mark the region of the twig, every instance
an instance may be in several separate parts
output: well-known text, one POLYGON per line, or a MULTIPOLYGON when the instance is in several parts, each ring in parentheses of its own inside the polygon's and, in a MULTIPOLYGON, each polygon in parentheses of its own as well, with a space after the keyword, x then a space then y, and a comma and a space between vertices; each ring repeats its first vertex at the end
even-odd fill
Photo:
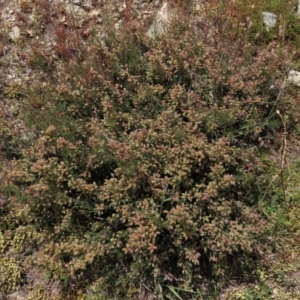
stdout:
MULTIPOLYGON (((107 135, 102 128, 100 128, 101 130, 101 135, 109 142, 120 144, 124 144, 128 145, 131 143, 127 142, 120 142, 110 138, 110 137, 107 136, 107 135)), ((97 120, 98 123, 100 123, 100 122, 97 112, 97 110, 94 106, 94 119, 97 120)))
POLYGON ((286 204, 286 193, 284 183, 283 173, 285 165, 286 157, 287 138, 287 134, 286 125, 284 119, 281 114, 279 110, 277 110, 276 113, 280 116, 284 129, 284 131, 282 135, 281 155, 280 173, 282 186, 283 191, 283 195, 285 204, 286 204))
POLYGON ((109 142, 111 142, 119 144, 124 144, 129 145, 129 143, 127 142, 120 142, 112 139, 107 136, 106 133, 102 132, 104 131, 102 129, 101 135, 109 142))

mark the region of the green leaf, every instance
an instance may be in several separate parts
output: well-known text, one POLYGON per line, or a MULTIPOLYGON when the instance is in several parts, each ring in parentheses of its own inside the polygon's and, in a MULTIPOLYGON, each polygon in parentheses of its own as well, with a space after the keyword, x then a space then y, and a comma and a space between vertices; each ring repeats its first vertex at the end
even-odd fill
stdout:
POLYGON ((176 291, 174 287, 172 286, 167 286, 172 293, 177 297, 177 299, 183 300, 176 291))

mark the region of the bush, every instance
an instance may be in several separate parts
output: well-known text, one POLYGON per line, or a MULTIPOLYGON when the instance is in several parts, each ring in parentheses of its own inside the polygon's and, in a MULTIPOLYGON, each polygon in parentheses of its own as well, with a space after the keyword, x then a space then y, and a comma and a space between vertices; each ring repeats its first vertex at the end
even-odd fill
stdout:
POLYGON ((275 87, 270 93, 270 87, 282 79, 287 64, 274 41, 267 48, 245 56, 249 47, 245 38, 232 45, 217 29, 217 22, 212 40, 208 43, 199 41, 199 30, 193 27, 184 32, 185 25, 178 20, 165 36, 153 41, 125 26, 118 34, 112 31, 108 34, 104 44, 93 36, 82 42, 71 29, 67 36, 82 44, 89 43, 82 54, 64 49, 64 58, 57 61, 51 59, 54 49, 37 52, 38 45, 32 45, 33 53, 29 61, 44 77, 43 85, 35 81, 26 87, 27 125, 34 133, 31 145, 22 147, 21 158, 15 162, 15 169, 7 177, 7 191, 10 196, 12 210, 24 205, 27 210, 26 224, 34 226, 39 233, 38 256, 29 255, 27 261, 46 270, 51 277, 62 282, 68 291, 100 282, 102 292, 114 293, 118 299, 125 299, 133 288, 144 284, 152 293, 162 294, 169 284, 189 290, 196 289, 207 278, 218 278, 227 273, 234 262, 237 273, 242 266, 242 258, 258 256, 266 222, 257 205, 268 184, 263 175, 265 168, 259 158, 260 141, 274 135, 281 125, 275 109, 284 110, 287 104, 279 97, 280 89, 275 87))

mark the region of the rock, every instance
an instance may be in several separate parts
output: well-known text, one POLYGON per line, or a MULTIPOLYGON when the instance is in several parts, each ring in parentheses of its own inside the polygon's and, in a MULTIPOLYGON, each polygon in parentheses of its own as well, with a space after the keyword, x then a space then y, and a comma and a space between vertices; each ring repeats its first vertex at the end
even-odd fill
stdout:
POLYGON ((163 34, 166 30, 172 19, 174 15, 174 10, 168 2, 165 2, 160 9, 157 14, 154 21, 150 27, 147 32, 147 35, 152 38, 154 38, 163 34))
POLYGON ((67 13, 75 16, 76 17, 82 18, 85 14, 84 10, 78 6, 77 6, 73 4, 66 4, 65 7, 67 13))
POLYGON ((119 7, 118 10, 119 13, 121 13, 126 9, 123 7, 119 7))
POLYGON ((289 70, 288 79, 287 78, 288 82, 292 83, 297 86, 300 87, 300 72, 293 70, 291 70, 290 72, 289 70))
POLYGON ((12 29, 12 30, 9 34, 10 38, 14 41, 20 38, 20 30, 18 26, 14 26, 12 29))
POLYGON ((123 21, 121 20, 120 20, 114 25, 117 35, 119 32, 119 31, 123 25, 123 21))
POLYGON ((263 20, 263 21, 266 26, 267 31, 269 31, 269 29, 276 26, 277 16, 275 14, 268 12, 262 12, 263 20))
POLYGON ((16 292, 9 294, 6 299, 9 300, 23 300, 27 299, 26 295, 21 292, 17 291, 16 292))
MULTIPOLYGON (((85 14, 85 12, 81 7, 74 4, 66 4, 65 7, 66 13, 74 17, 74 20, 76 24, 76 26, 81 27, 82 25, 85 14)), ((68 25, 68 22, 62 22, 66 25, 68 25)))

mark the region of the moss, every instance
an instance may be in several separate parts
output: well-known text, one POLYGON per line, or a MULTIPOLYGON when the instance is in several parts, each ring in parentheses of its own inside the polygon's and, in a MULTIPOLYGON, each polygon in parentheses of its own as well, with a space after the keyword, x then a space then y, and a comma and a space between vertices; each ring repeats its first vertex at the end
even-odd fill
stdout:
POLYGON ((34 245, 37 238, 37 233, 33 228, 26 226, 20 226, 16 231, 14 234, 13 241, 12 239, 11 246, 12 248, 15 253, 23 253, 24 251, 28 251, 29 247, 34 245))
POLYGON ((6 247, 6 242, 4 237, 1 231, 0 233, 0 253, 3 253, 6 247))
POLYGON ((51 291, 42 286, 38 285, 32 290, 27 299, 28 300, 60 300, 63 298, 59 295, 57 295, 55 296, 51 295, 51 291))
POLYGON ((30 294, 27 299, 30 300, 50 300, 51 298, 51 293, 43 288, 44 287, 37 286, 30 294))
POLYGON ((23 280, 22 276, 23 270, 21 266, 18 263, 15 258, 9 257, 2 255, 0 257, 0 290, 4 292, 9 292, 14 290, 18 287, 17 286, 21 284, 23 280))
POLYGON ((16 84, 12 84, 11 86, 7 87, 4 91, 5 96, 9 98, 16 99, 20 99, 20 98, 22 95, 21 87, 20 86, 16 84))

